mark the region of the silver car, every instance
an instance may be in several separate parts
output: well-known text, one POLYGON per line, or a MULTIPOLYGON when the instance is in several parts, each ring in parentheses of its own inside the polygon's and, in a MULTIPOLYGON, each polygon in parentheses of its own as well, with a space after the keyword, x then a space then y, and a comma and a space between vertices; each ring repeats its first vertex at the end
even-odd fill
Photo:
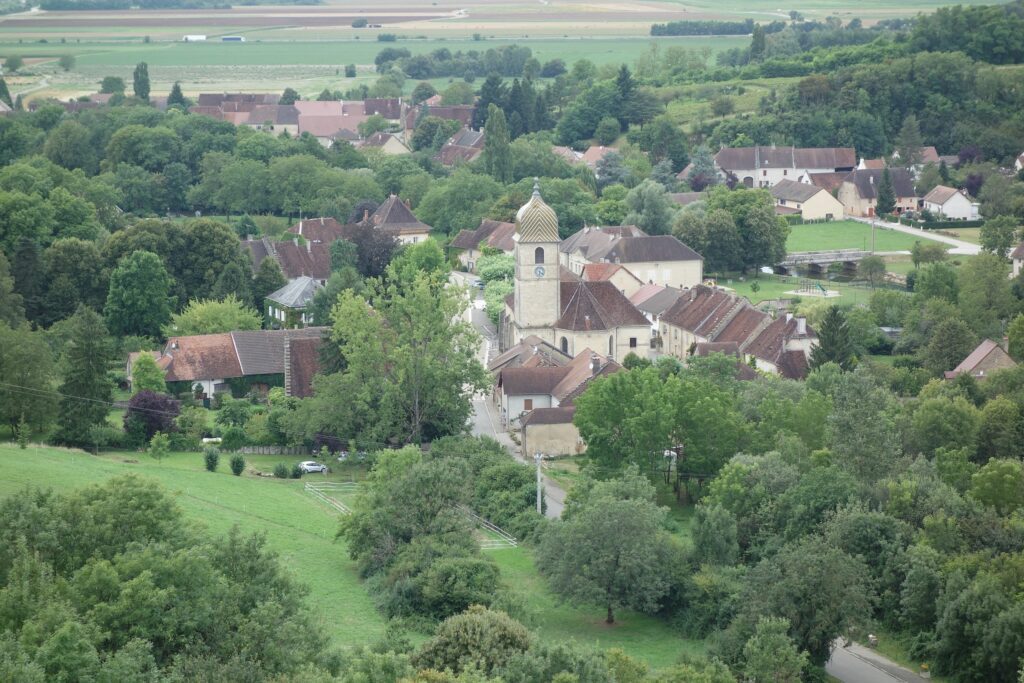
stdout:
POLYGON ((300 470, 304 473, 311 473, 315 472, 324 473, 328 473, 328 467, 325 465, 315 461, 304 461, 299 463, 300 470))

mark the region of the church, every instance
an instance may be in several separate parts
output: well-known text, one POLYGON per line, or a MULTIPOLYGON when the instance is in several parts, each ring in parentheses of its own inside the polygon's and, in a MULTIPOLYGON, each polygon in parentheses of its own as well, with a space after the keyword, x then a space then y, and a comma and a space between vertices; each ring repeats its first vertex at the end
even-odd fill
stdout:
POLYGON ((513 293, 506 298, 504 310, 499 321, 499 344, 502 352, 516 345, 532 334, 573 358, 586 349, 606 355, 621 364, 630 352, 647 359, 651 350, 651 326, 647 319, 611 281, 583 281, 571 271, 560 265, 559 251, 561 243, 556 212, 541 198, 539 187, 535 185, 532 198, 516 212, 513 255, 515 264, 513 293))

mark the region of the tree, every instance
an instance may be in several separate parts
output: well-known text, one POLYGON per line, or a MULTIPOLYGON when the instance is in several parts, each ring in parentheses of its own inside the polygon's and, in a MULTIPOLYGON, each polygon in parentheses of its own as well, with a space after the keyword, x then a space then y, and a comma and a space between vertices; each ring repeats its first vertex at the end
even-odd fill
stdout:
POLYGON ((73 55, 66 54, 60 56, 58 60, 59 66, 65 71, 70 71, 75 65, 76 61, 73 55))
POLYGON ((3 65, 4 72, 15 72, 21 69, 24 64, 23 58, 17 55, 10 55, 5 58, 3 65))
POLYGON ((228 224, 208 219, 197 219, 189 222, 185 229, 183 249, 188 258, 181 261, 180 268, 175 271, 175 276, 188 294, 189 298, 210 298, 217 281, 228 264, 234 262, 240 263, 248 257, 240 250, 238 237, 228 224))
POLYGON ((755 683, 799 683, 809 658, 808 653, 799 651, 788 634, 790 627, 789 621, 784 618, 762 617, 757 623, 754 633, 744 645, 743 650, 745 680, 755 683))
POLYGON ((699 192, 703 191, 708 187, 717 184, 719 179, 714 160, 707 145, 701 145, 695 150, 691 160, 691 170, 686 179, 692 191, 699 192))
POLYGON ((183 94, 180 84, 177 80, 173 85, 170 93, 167 99, 167 106, 174 106, 187 107, 188 104, 183 94))
POLYGON ((786 240, 790 230, 784 219, 775 215, 773 200, 766 190, 740 189, 731 191, 721 185, 710 191, 706 205, 706 210, 724 209, 732 215, 742 240, 742 267, 744 271, 764 265, 774 265, 784 258, 786 251, 786 240))
POLYGON ((1008 347, 1008 352, 1014 359, 1019 362, 1024 359, 1024 314, 1020 314, 1008 325, 1007 334, 1009 342, 1008 347))
POLYGON ((126 89, 126 85, 123 78, 115 76, 105 76, 101 82, 99 92, 105 94, 123 94, 126 89))
MULTIPOLYGON (((254 303, 258 311, 264 311, 264 301, 265 297, 284 286, 287 282, 276 260, 272 258, 263 258, 251 285, 254 298, 254 303)), ((332 257, 334 245, 332 243, 332 257)))
POLYGON ((164 371, 159 367, 151 354, 143 352, 136 359, 132 365, 131 387, 134 394, 144 390, 157 393, 166 393, 167 390, 164 371))
POLYGON ((13 102, 11 98, 10 92, 4 78, 0 77, 0 102, 4 103, 9 107, 13 107, 13 102))
POLYGON ((875 255, 871 255, 862 259, 857 266, 858 275, 863 279, 868 280, 872 289, 874 289, 877 280, 884 277, 887 271, 887 267, 882 257, 875 255))
POLYGON ((1015 511, 1024 506, 1024 466, 1019 459, 993 458, 976 473, 972 477, 969 495, 983 504, 995 508, 1000 514, 1009 516, 1015 511))
POLYGON ((959 295, 958 279, 954 268, 942 262, 936 262, 928 265, 918 271, 914 286, 914 292, 918 299, 923 300, 938 298, 956 305, 959 295))
POLYGON ((1001 324, 1017 312, 1017 302, 1012 293, 1009 277, 1010 268, 1005 259, 996 254, 982 253, 963 266, 958 274, 959 291, 958 302, 962 318, 977 335, 996 337, 1002 333, 1001 324))
POLYGON ((301 96, 294 89, 287 87, 283 92, 278 104, 283 105, 292 105, 297 101, 301 99, 301 96))
POLYGON ((233 296, 242 302, 248 302, 254 299, 251 290, 252 275, 248 263, 243 261, 247 267, 242 267, 238 261, 232 261, 227 264, 218 276, 211 293, 212 298, 222 300, 229 296, 233 296))
POLYGON ((912 113, 905 117, 896 140, 896 149, 901 165, 908 168, 914 168, 922 164, 923 140, 916 116, 912 113))
POLYGON ((719 95, 711 100, 711 110, 715 117, 724 117, 732 113, 735 109, 735 105, 732 99, 725 95, 719 95))
POLYGON ((697 505, 693 536, 694 546, 703 562, 714 565, 731 566, 737 562, 739 555, 739 548, 737 538, 737 521, 733 514, 720 505, 697 505))
POLYGON ((67 120, 62 122, 50 132, 46 140, 43 150, 44 155, 51 161, 69 170, 79 169, 90 170, 96 166, 96 154, 89 130, 78 121, 67 120))
POLYGON ((651 235, 670 234, 673 215, 673 206, 663 185, 650 180, 646 180, 626 194, 625 201, 628 211, 625 221, 629 224, 635 225, 651 235))
POLYGON ((65 345, 62 365, 64 369, 59 391, 61 395, 58 438, 61 442, 80 445, 89 443, 91 427, 105 423, 111 405, 113 385, 107 374, 107 365, 111 356, 108 333, 101 317, 91 309, 81 304, 69 320, 67 330, 68 339, 65 345))
POLYGON ((761 24, 756 24, 753 30, 750 51, 750 57, 751 61, 760 61, 764 58, 766 47, 766 33, 764 28, 761 24))
POLYGON ((417 105, 438 93, 430 82, 426 81, 420 81, 414 88, 411 94, 412 104, 417 105))
POLYGON ((846 316, 838 306, 833 305, 829 308, 821 325, 818 330, 818 345, 813 348, 809 362, 812 369, 816 369, 827 363, 834 363, 847 372, 852 369, 856 361, 856 357, 853 350, 849 329, 846 322, 846 316))
POLYGON ((121 260, 111 276, 109 290, 104 311, 108 329, 115 336, 135 335, 156 338, 160 336, 162 327, 171 319, 170 293, 173 282, 159 256, 149 251, 136 251, 121 260))
POLYGON ((596 167, 597 183, 599 189, 603 189, 611 185, 622 185, 631 184, 632 172, 624 165, 622 155, 616 151, 608 151, 597 163, 596 167))
POLYGON ((228 295, 224 300, 192 300, 181 313, 173 315, 169 324, 164 328, 163 333, 165 337, 207 334, 244 330, 257 330, 261 328, 262 318, 259 313, 232 295, 228 295))
POLYGON ((141 62, 135 66, 133 74, 133 92, 136 97, 143 100, 148 101, 150 92, 150 81, 148 71, 148 66, 145 62, 141 62))
POLYGON ((616 116, 622 126, 628 126, 631 120, 630 111, 634 95, 637 88, 636 83, 626 65, 622 63, 616 77, 615 85, 615 89, 617 97, 616 116))
POLYGON ((925 367, 935 375, 951 370, 967 357, 977 344, 977 338, 965 322, 957 319, 942 320, 932 329, 930 342, 922 349, 922 360, 925 367))
POLYGON ((477 605, 463 613, 448 618, 438 626, 434 636, 422 646, 413 659, 415 665, 421 668, 441 671, 448 670, 458 673, 467 670, 476 670, 489 675, 502 667, 514 656, 525 652, 531 647, 530 635, 526 628, 503 612, 490 610, 477 605))
POLYGON ((980 230, 980 241, 982 248, 1005 259, 1017 240, 1019 226, 1018 219, 1012 216, 999 216, 985 221, 980 230))
POLYGON ((876 215, 881 216, 892 214, 895 209, 895 204, 896 200, 894 186, 889 168, 885 167, 882 172, 877 190, 876 211, 876 215))
POLYGON ((125 431, 133 443, 140 446, 151 441, 159 433, 167 434, 176 431, 177 427, 176 419, 180 413, 180 402, 164 394, 148 390, 136 391, 130 400, 123 421, 125 431))
POLYGON ((612 144, 617 140, 621 133, 621 125, 615 117, 611 116, 606 116, 600 120, 595 130, 594 136, 598 144, 607 146, 612 144))
POLYGON ((504 112, 492 103, 489 109, 487 121, 485 128, 484 159, 484 164, 487 171, 496 181, 506 184, 512 182, 512 160, 509 147, 509 133, 504 112))
POLYGON ((55 371, 52 353, 41 332, 32 331, 25 323, 14 329, 0 322, 0 382, 0 423, 15 429, 24 418, 35 432, 43 432, 52 424, 57 408, 57 396, 47 392, 38 392, 39 388, 53 386, 55 371))
POLYGON ((1015 402, 1002 396, 987 401, 982 409, 977 442, 978 460, 983 463, 990 458, 1003 457, 1018 457, 1022 456, 1021 437, 1021 410, 1015 402))
POLYGON ((11 273, 10 265, 5 255, 0 250, 0 323, 15 327, 25 320, 25 311, 24 300, 21 294, 17 293, 14 279, 11 273))

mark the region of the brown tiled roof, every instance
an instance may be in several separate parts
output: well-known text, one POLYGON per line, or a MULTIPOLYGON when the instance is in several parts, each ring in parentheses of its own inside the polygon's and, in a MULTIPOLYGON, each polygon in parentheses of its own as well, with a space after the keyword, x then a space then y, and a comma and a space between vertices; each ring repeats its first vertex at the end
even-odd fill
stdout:
POLYGON ((553 389, 551 395, 558 400, 560 405, 571 404, 575 398, 580 395, 594 378, 613 374, 623 369, 621 365, 607 357, 595 353, 588 347, 578 354, 566 367, 568 371, 553 389), (593 361, 599 363, 596 373, 592 366, 593 361))
POLYGON ((994 353, 1004 357, 1012 363, 1013 362, 999 344, 990 339, 985 339, 954 369, 945 373, 946 379, 952 379, 963 373, 971 374, 981 362, 994 353))
POLYGON ((662 321, 692 332, 704 338, 709 338, 715 329, 733 309, 736 304, 736 298, 725 292, 702 285, 696 285, 688 291, 669 309, 662 316, 662 321))
POLYGON ((806 377, 809 369, 806 356, 802 350, 789 350, 782 353, 778 365, 779 371, 782 376, 791 379, 802 379, 806 377))
POLYGON ((289 395, 301 398, 313 396, 313 377, 318 373, 320 368, 319 355, 322 338, 321 334, 309 337, 293 338, 290 334, 286 343, 289 344, 289 364, 287 370, 287 385, 289 389, 289 395))
MULTIPOLYGON (((783 355, 786 351, 785 347, 788 339, 796 336, 797 332, 798 322, 796 318, 779 317, 766 326, 747 346, 746 353, 776 365, 786 377, 782 363, 783 355)), ((808 326, 807 330, 808 336, 816 336, 808 326)), ((791 358, 788 362, 791 366, 794 362, 791 358)))
POLYGON ((838 189, 849 173, 845 172, 809 173, 810 183, 831 193, 838 189))
POLYGON ((585 281, 604 281, 608 280, 617 272, 624 269, 621 265, 612 263, 592 263, 584 265, 581 275, 581 279, 585 281))
POLYGON ((181 381, 193 381, 239 377, 243 374, 234 346, 231 335, 227 333, 218 334, 171 337, 166 344, 163 355, 157 363, 166 371, 165 379, 170 382, 181 381))
POLYGON ((534 367, 543 366, 560 367, 568 364, 573 359, 553 345, 534 335, 528 335, 522 339, 520 343, 512 347, 496 357, 488 366, 488 370, 495 371, 510 367, 534 367))
POLYGON ((401 100, 397 98, 368 98, 363 101, 364 112, 367 116, 378 115, 390 120, 397 120, 401 118, 401 100))
POLYGON ((440 148, 434 159, 445 166, 453 166, 459 163, 467 163, 474 160, 482 154, 482 148, 467 146, 463 146, 447 143, 440 148))
POLYGON ((669 288, 665 286, 653 283, 646 283, 639 290, 629 297, 631 303, 637 306, 645 302, 652 297, 669 288))
POLYGON ((201 106, 214 106, 219 107, 223 104, 228 103, 276 104, 280 101, 280 94, 270 93, 201 93, 197 99, 197 104, 201 106))
POLYGON ((572 424, 575 412, 575 406, 570 406, 547 408, 537 408, 530 411, 521 421, 521 425, 524 429, 529 426, 540 425, 563 424, 572 424))
POLYGON ((279 374, 284 372, 284 345, 285 337, 296 338, 309 338, 320 339, 325 329, 321 327, 308 327, 294 330, 272 330, 238 331, 230 333, 243 375, 279 374))
POLYGON ((645 316, 610 282, 562 282, 561 286, 562 315, 555 324, 556 328, 576 331, 593 330, 609 330, 623 326, 649 325, 645 316))
POLYGON ((771 195, 776 199, 781 199, 789 201, 804 202, 810 199, 822 191, 822 188, 812 184, 798 182, 785 179, 773 186, 770 190, 771 195))
POLYGON ((553 146, 551 152, 568 163, 573 164, 577 163, 581 161, 582 155, 569 147, 565 146, 553 146))
POLYGON ((591 227, 587 226, 571 235, 560 243, 559 252, 570 254, 579 250, 585 258, 589 258, 590 250, 604 249, 619 237, 633 237, 646 236, 645 232, 635 226, 591 227))
POLYGON ((1024 260, 1024 242, 1022 242, 1013 249, 1010 254, 1010 258, 1016 260, 1024 260))
POLYGON ((460 249, 479 249, 481 242, 489 238, 500 226, 505 225, 511 226, 514 232, 514 224, 510 223, 505 223, 488 219, 482 219, 480 224, 477 229, 471 231, 467 230, 462 230, 452 241, 449 246, 460 249))
POLYGON ((596 145, 590 147, 582 154, 581 161, 592 168, 596 167, 599 162, 610 152, 618 152, 618 148, 596 145))
POLYGON ((743 346, 758 332, 770 322, 770 317, 765 313, 749 305, 744 305, 715 336, 715 342, 734 343, 743 346))
POLYGON ((604 247, 590 250, 586 257, 591 260, 602 260, 614 263, 632 263, 678 261, 703 260, 699 254, 672 235, 647 235, 639 237, 620 237, 604 247))
POLYGON ((961 192, 957 189, 946 186, 938 185, 923 197, 924 202, 943 205, 954 196, 961 192))
POLYGON ((421 232, 429 232, 431 227, 419 221, 404 202, 393 194, 370 215, 371 224, 384 230, 395 232, 399 234, 421 232))
MULTIPOLYGON (((867 199, 875 199, 877 195, 877 189, 881 182, 884 170, 873 170, 860 169, 851 172, 844 181, 852 183, 855 187, 860 197, 867 199)), ((912 174, 906 169, 893 168, 889 170, 895 192, 895 196, 899 198, 916 197, 912 174)))
POLYGON ((288 229, 289 233, 301 236, 310 242, 330 244, 339 239, 347 238, 356 226, 341 223, 332 217, 320 217, 301 220, 288 229))
POLYGON ((722 148, 715 156, 716 165, 723 170, 749 170, 766 168, 833 169, 853 169, 856 165, 856 154, 854 148, 796 148, 787 146, 777 147, 756 146, 756 147, 722 148))
POLYGON ((498 384, 506 395, 550 395, 555 387, 570 372, 566 366, 542 366, 540 367, 510 367, 499 371, 498 384))
POLYGON ((248 251, 252 260, 254 272, 258 267, 264 258, 274 258, 286 278, 293 279, 302 276, 307 276, 317 280, 327 280, 331 274, 329 244, 321 242, 308 242, 303 246, 296 244, 297 238, 293 241, 274 242, 267 238, 241 242, 242 248, 248 251))
POLYGON ((864 169, 871 170, 878 170, 884 168, 886 165, 884 158, 876 158, 874 159, 862 159, 861 165, 864 169))
POLYGON ((270 105, 258 105, 251 110, 247 118, 248 125, 261 125, 269 121, 271 123, 275 125, 297 125, 299 117, 298 110, 292 105, 285 105, 274 104, 270 105))
POLYGON ((301 117, 341 117, 343 113, 343 103, 338 100, 329 100, 325 101, 313 100, 298 100, 293 105, 299 113, 301 117))
POLYGON ((502 222, 487 239, 487 246, 500 250, 507 253, 514 251, 515 243, 513 238, 515 233, 515 224, 502 222))
POLYGON ((736 342, 732 341, 730 342, 703 342, 695 345, 694 356, 707 356, 713 353, 721 353, 737 357, 740 357, 740 345, 736 342))
POLYGON ((639 310, 645 313, 649 313, 654 316, 660 316, 677 302, 684 294, 683 290, 672 287, 661 287, 660 291, 655 292, 653 295, 646 297, 640 304, 635 304, 639 310))
POLYGON ((463 147, 470 147, 483 149, 485 136, 483 131, 477 131, 464 127, 457 132, 448 140, 447 144, 463 147))
MULTIPOLYGON (((319 138, 332 138, 336 136, 344 129, 349 128, 350 124, 345 118, 339 115, 333 116, 323 116, 301 115, 298 119, 298 129, 300 134, 307 133, 319 138)), ((259 123, 254 121, 250 121, 250 123, 259 123)))

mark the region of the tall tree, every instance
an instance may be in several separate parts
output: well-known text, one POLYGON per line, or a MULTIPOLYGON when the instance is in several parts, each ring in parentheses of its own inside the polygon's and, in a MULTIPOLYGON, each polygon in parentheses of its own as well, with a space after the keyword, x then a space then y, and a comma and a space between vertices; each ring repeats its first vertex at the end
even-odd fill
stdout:
POLYGON ((14 429, 23 418, 36 432, 44 432, 56 416, 57 396, 48 391, 53 385, 55 372, 52 353, 41 332, 32 331, 25 323, 14 329, 0 322, 0 421, 14 429))
POLYGON ((481 87, 472 118, 472 127, 478 130, 484 127, 487 119, 490 105, 495 104, 500 108, 504 109, 507 103, 507 92, 501 76, 496 74, 490 74, 481 87))
POLYGON ((194 335, 218 333, 239 330, 257 330, 261 328, 262 316, 248 305, 248 301, 242 302, 230 293, 224 300, 192 300, 182 312, 173 315, 171 321, 164 329, 164 336, 194 335))
POLYGON ((11 270, 14 280, 15 292, 22 297, 26 316, 30 322, 38 322, 40 318, 46 278, 41 249, 35 241, 26 237, 19 241, 14 252, 11 266, 11 270))
POLYGON ((799 683, 809 659, 807 652, 798 651, 788 633, 790 626, 789 621, 784 618, 762 617, 756 626, 754 635, 747 641, 743 648, 744 664, 743 671, 747 680, 762 683, 799 683))
POLYGON ((135 335, 156 338, 160 336, 162 327, 171 319, 170 294, 173 281, 168 274, 160 257, 149 251, 135 251, 120 262, 112 274, 104 312, 109 331, 116 336, 135 335))
POLYGON ((920 165, 923 161, 922 154, 923 141, 919 125, 915 115, 911 113, 905 117, 898 134, 896 144, 900 165, 904 167, 913 168, 920 165))
POLYGON ((766 51, 766 33, 764 27, 758 24, 753 28, 752 39, 750 49, 750 57, 751 61, 759 61, 763 59, 766 51))
POLYGON ((512 175, 513 171, 509 134, 504 112, 492 103, 489 108, 487 122, 485 127, 484 162, 487 171, 496 181, 506 184, 510 183, 513 179, 512 175))
POLYGON ((648 179, 628 192, 624 201, 628 209, 625 223, 635 225, 651 235, 670 234, 674 216, 673 205, 664 187, 660 184, 648 179))
POLYGON ((258 311, 264 312, 264 298, 268 295, 287 284, 287 280, 284 276, 276 260, 272 258, 265 258, 260 264, 252 284, 254 303, 258 311))
POLYGON ((278 104, 285 105, 293 105, 296 101, 301 100, 301 96, 294 89, 287 87, 283 92, 278 104))
POLYGON ((857 267, 858 276, 869 281, 871 288, 874 289, 877 280, 885 276, 886 270, 886 265, 883 259, 879 256, 875 255, 865 257, 861 260, 857 267))
POLYGON ((980 240, 982 248, 1003 258, 1007 257, 1008 253, 1017 241, 1019 226, 1017 217, 1004 215, 988 219, 983 224, 980 230, 980 240))
POLYGON ((622 64, 616 77, 615 86, 617 97, 615 114, 623 128, 627 127, 631 121, 630 113, 633 102, 633 97, 636 91, 636 83, 627 65, 622 64))
POLYGON ((889 167, 884 167, 877 190, 876 215, 882 217, 891 214, 895 210, 896 200, 894 187, 889 167))
POLYGON ((717 183, 719 179, 713 156, 706 145, 701 145, 694 152, 691 161, 692 166, 689 174, 686 179, 693 191, 700 192, 717 183))
POLYGON ((159 367, 151 354, 142 352, 136 359, 132 366, 131 381, 132 394, 145 390, 157 393, 167 393, 164 371, 159 367))
MULTIPOLYGON (((244 268, 237 260, 227 264, 218 277, 211 292, 211 297, 218 300, 222 300, 231 295, 235 296, 238 300, 243 302, 252 300, 251 282, 252 278, 250 269, 244 268)), ((248 262, 243 260, 244 265, 248 266, 248 262)))
POLYGON ((84 445, 90 443, 90 433, 93 427, 104 424, 111 406, 113 385, 107 373, 111 354, 108 332, 99 314, 84 305, 80 305, 70 320, 67 329, 68 338, 63 355, 62 365, 64 369, 59 391, 61 395, 58 440, 65 443, 84 445))
POLYGON ((150 92, 150 81, 148 71, 148 66, 146 62, 141 62, 135 66, 133 74, 133 91, 136 97, 148 101, 150 92))
POLYGON ((5 79, 0 78, 0 101, 4 102, 8 107, 13 107, 13 102, 7 85, 5 79))
POLYGON ((5 323, 13 328, 25 321, 25 310, 23 297, 16 291, 15 282, 11 272, 10 265, 4 253, 0 250, 0 324, 5 323))
POLYGON ((829 362, 835 363, 844 370, 852 370, 856 360, 850 334, 843 311, 837 306, 833 304, 828 310, 823 321, 818 330, 818 343, 812 351, 810 359, 810 368, 815 369, 829 362))
POLYGON ((185 107, 187 106, 187 102, 183 94, 180 84, 180 82, 176 81, 173 86, 167 99, 167 106, 178 106, 185 107))

